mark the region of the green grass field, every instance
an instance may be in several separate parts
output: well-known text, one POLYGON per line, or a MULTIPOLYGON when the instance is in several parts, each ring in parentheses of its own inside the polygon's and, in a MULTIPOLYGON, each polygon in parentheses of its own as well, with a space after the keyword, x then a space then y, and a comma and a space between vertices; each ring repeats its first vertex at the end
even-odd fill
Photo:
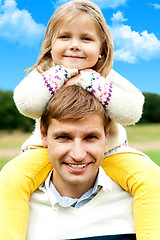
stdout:
MULTIPOLYGON (((160 141, 160 124, 140 124, 132 126, 127 126, 126 129, 127 129, 128 141, 131 142, 140 142, 144 143, 150 141, 160 141)), ((159 151, 160 149, 160 144, 159 146, 159 151)))
POLYGON ((148 151, 150 152, 146 151, 144 153, 150 157, 156 164, 160 166, 160 150, 156 151, 148 151))
POLYGON ((0 157, 0 171, 4 165, 10 160, 3 158, 1 159, 0 157))
POLYGON ((160 124, 141 124, 133 126, 128 126, 126 127, 129 144, 134 147, 141 151, 142 151, 151 158, 154 162, 160 166, 160 124))
POLYGON ((9 161, 15 157, 20 153, 21 146, 24 141, 30 136, 30 133, 24 133, 17 131, 16 132, 14 131, 12 132, 0 131, 0 169, 9 161))
MULTIPOLYGON (((142 151, 146 154, 156 163, 160 166, 160 124, 145 124, 143 125, 128 126, 126 127, 128 138, 129 144, 133 147, 137 148, 137 149, 142 151)), ((22 144, 30 135, 30 133, 14 132, 14 131, 9 133, 1 130, 0 135, 0 169, 10 160, 15 157, 20 153, 20 149, 22 144)))

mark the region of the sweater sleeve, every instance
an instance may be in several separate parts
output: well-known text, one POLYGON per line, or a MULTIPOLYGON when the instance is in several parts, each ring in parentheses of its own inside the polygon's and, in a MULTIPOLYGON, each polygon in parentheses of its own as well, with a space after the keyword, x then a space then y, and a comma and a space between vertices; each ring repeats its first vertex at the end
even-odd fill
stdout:
POLYGON ((41 74, 38 71, 34 70, 27 75, 19 84, 15 89, 14 92, 14 100, 19 112, 26 116, 31 118, 36 119, 40 118, 47 104, 50 99, 64 84, 67 80, 78 73, 78 69, 71 69, 65 68, 62 66, 58 65, 54 67, 52 67, 46 71, 41 74))
POLYGON ((38 71, 34 70, 28 74, 19 84, 15 89, 14 92, 14 100, 19 112, 25 116, 35 119, 39 118, 41 115, 47 103, 51 97, 51 95, 47 88, 45 87, 42 76, 38 71))
POLYGON ((106 79, 112 83, 113 85, 112 97, 111 98, 110 103, 107 110, 110 117, 112 119, 116 122, 117 122, 123 125, 127 125, 134 124, 139 121, 141 117, 143 108, 144 101, 144 97, 142 93, 131 83, 126 79, 112 69, 106 77, 106 79))
POLYGON ((77 82, 82 88, 92 93, 102 104, 106 110, 110 118, 114 121, 123 125, 127 125, 134 124, 139 120, 142 114, 142 110, 144 102, 144 97, 142 93, 132 84, 127 80, 113 70, 112 69, 105 78, 98 75, 92 72, 81 71, 81 75, 77 82))

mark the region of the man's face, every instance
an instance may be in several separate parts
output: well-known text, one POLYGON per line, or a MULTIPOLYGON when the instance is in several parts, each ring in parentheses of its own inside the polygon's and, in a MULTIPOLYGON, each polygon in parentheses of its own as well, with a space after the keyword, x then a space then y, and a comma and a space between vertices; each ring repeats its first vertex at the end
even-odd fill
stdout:
POLYGON ((104 151, 107 140, 107 138, 105 134, 103 122, 101 118, 98 114, 91 114, 80 120, 71 120, 57 121, 56 119, 52 119, 48 129, 47 137, 42 130, 42 137, 43 145, 48 148, 49 158, 54 170, 53 175, 53 182, 58 191, 63 195, 69 194, 67 190, 74 187, 74 189, 83 189, 84 192, 90 189, 94 184, 98 171, 98 169, 102 162, 104 157, 104 151))

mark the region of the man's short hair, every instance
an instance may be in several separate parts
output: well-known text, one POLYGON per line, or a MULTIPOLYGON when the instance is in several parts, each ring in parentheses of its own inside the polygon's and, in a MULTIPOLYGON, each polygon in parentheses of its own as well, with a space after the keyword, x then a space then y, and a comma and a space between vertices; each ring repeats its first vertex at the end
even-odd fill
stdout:
POLYGON ((104 126, 105 134, 109 124, 109 119, 107 114, 104 108, 100 102, 92 94, 87 91, 83 90, 81 86, 75 85, 70 85, 72 86, 63 87, 53 96, 46 107, 46 108, 41 118, 41 124, 46 134, 47 134, 48 128, 50 124, 51 119, 55 119, 59 121, 68 120, 78 120, 83 119, 90 114, 97 114, 101 117, 104 124, 104 126))

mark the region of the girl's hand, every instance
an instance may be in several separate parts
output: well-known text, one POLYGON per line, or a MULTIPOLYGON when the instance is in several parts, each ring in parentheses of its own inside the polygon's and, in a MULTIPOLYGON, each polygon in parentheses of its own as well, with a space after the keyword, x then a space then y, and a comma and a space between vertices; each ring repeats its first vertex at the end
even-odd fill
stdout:
MULTIPOLYGON (((68 80, 65 82, 64 86, 75 85, 76 85, 78 80, 81 75, 82 74, 78 74, 72 77, 68 80)), ((96 75, 99 76, 100 76, 100 74, 94 70, 92 69, 85 69, 80 72, 91 72, 96 75)))
POLYGON ((96 75, 100 76, 100 73, 99 73, 92 69, 85 69, 80 72, 91 72, 96 75))
POLYGON ((42 78, 44 82, 44 84, 47 88, 50 94, 53 95, 62 87, 65 83, 66 82, 73 76, 77 75, 78 71, 77 69, 73 69, 65 68, 62 66, 59 65, 52 67, 48 70, 42 73, 42 78))
POLYGON ((65 82, 64 86, 76 85, 77 83, 78 78, 79 80, 80 74, 78 74, 72 77, 68 80, 65 82))
POLYGON ((77 84, 81 86, 84 90, 86 90, 94 95, 100 102, 104 107, 105 109, 109 109, 108 108, 112 95, 112 89, 113 87, 111 82, 110 82, 105 78, 101 76, 97 72, 96 74, 92 71, 85 71, 81 71, 81 72, 80 76, 77 82, 77 84))

